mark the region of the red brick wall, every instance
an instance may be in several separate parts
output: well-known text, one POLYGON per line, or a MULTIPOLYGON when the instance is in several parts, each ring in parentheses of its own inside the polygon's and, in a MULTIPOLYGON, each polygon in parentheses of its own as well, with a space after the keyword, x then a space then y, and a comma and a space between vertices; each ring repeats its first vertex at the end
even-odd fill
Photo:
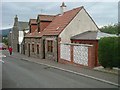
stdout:
POLYGON ((37 29, 37 25, 33 24, 35 25, 31 25, 31 33, 35 31, 37 29))
POLYGON ((49 22, 42 22, 44 21, 40 22, 40 31, 42 31, 51 23, 49 22))

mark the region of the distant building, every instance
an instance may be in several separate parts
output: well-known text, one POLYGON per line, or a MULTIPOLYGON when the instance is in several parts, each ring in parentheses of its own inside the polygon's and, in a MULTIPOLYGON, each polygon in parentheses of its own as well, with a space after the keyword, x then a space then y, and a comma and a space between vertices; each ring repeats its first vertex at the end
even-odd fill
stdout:
POLYGON ((14 24, 12 30, 13 31, 10 31, 8 38, 9 36, 9 46, 12 46, 13 50, 13 52, 20 52, 21 54, 22 50, 21 51, 22 48, 21 47, 22 41, 23 43, 24 35, 25 31, 29 31, 28 28, 29 30, 28 26, 28 22, 26 22, 18 21, 18 19, 17 14, 14 19, 14 24))

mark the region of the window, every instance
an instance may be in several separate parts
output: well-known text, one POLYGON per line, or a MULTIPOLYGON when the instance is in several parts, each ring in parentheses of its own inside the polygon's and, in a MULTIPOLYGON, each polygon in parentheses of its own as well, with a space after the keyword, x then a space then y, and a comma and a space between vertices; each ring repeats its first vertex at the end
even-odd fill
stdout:
POLYGON ((37 45, 37 54, 39 54, 39 45, 37 45))
POLYGON ((48 40, 47 42, 48 50, 47 48, 48 52, 53 52, 53 41, 52 40, 48 40))
POLYGON ((34 44, 32 44, 32 52, 34 52, 34 44))

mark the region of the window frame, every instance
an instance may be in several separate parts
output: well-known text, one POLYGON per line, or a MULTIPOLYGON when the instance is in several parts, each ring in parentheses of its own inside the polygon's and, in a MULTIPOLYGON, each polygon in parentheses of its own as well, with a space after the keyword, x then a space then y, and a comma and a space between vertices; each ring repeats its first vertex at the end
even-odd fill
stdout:
POLYGON ((52 53, 53 51, 53 40, 47 40, 47 52, 48 52, 52 53))
POLYGON ((39 45, 37 43, 37 54, 39 54, 39 45))
POLYGON ((34 52, 34 44, 32 44, 32 52, 34 52))

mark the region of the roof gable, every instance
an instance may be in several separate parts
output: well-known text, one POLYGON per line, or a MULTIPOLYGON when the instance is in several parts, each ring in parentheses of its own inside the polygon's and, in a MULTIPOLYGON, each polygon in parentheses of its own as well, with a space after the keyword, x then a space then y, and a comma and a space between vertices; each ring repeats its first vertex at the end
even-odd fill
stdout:
POLYGON ((55 15, 45 15, 39 14, 37 18, 37 22, 40 21, 52 21, 55 17, 55 15))
POLYGON ((50 23, 51 24, 47 26, 46 29, 43 29, 45 30, 41 33, 44 35, 58 35, 63 31, 61 30, 65 30, 64 29, 73 19, 83 7, 84 6, 70 10, 66 12, 65 11, 63 15, 57 15, 54 20, 50 23))
POLYGON ((37 24, 36 19, 30 19, 29 21, 29 25, 33 24, 37 24))

